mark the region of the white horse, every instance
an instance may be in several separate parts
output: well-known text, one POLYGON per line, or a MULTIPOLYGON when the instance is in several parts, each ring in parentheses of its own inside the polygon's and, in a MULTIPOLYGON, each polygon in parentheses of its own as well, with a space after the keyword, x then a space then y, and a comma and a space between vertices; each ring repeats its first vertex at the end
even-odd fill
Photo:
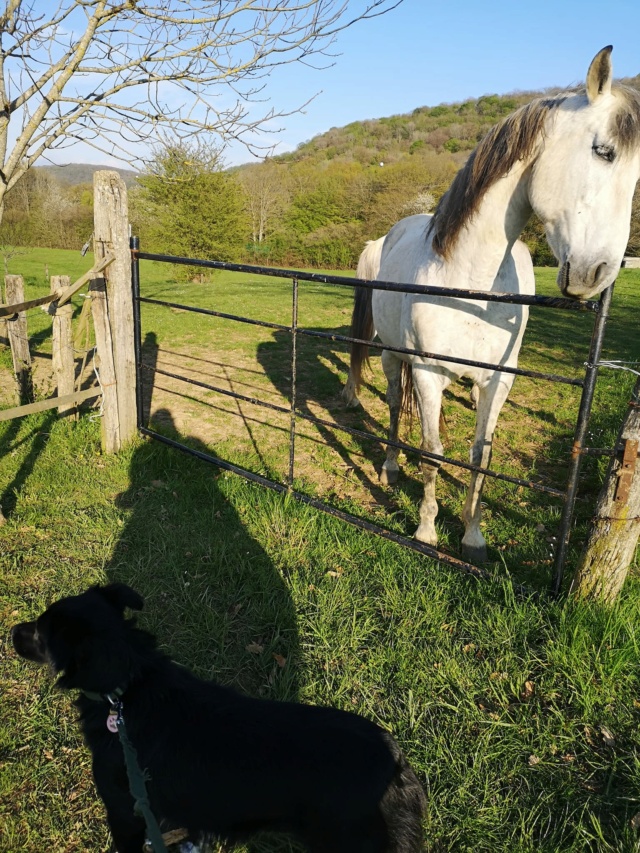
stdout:
MULTIPOLYGON (((542 220, 549 243, 560 264, 557 283, 564 296, 583 300, 594 296, 615 281, 628 239, 633 191, 640 174, 640 95, 633 89, 612 82, 611 46, 598 52, 588 70, 585 90, 534 100, 496 125, 476 148, 431 217, 413 216, 399 221, 383 240, 378 279, 419 285, 528 294, 535 290, 529 251, 517 239, 533 209, 542 220)), ((356 293, 351 336, 370 341, 376 332, 384 344, 515 368, 528 315, 525 306, 360 288, 356 293)), ((493 433, 500 412, 514 381, 513 375, 436 359, 384 351, 381 362, 388 382, 387 399, 390 410, 390 440, 397 441, 403 363, 408 365, 422 426, 422 449, 441 456, 439 422, 443 390, 453 381, 467 375, 478 388, 475 440, 470 453, 471 464, 489 467, 493 433)), ((486 544, 480 529, 483 474, 473 471, 463 514, 465 531, 462 543, 466 556, 475 561, 486 560, 486 544)), ((416 539, 437 545, 435 484, 439 461, 423 459, 424 493, 416 539)), ((349 383, 356 394, 368 347, 353 344, 349 383)), ((397 449, 389 445, 381 476, 382 483, 394 483, 398 477, 397 449)))

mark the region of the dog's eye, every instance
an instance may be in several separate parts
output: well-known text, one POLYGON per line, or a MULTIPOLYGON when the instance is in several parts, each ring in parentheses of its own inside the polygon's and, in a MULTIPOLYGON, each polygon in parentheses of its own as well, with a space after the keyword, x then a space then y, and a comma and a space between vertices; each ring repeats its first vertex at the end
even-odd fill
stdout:
POLYGON ((610 145, 594 143, 592 149, 595 155, 600 158, 608 162, 613 162, 616 156, 615 149, 610 145))

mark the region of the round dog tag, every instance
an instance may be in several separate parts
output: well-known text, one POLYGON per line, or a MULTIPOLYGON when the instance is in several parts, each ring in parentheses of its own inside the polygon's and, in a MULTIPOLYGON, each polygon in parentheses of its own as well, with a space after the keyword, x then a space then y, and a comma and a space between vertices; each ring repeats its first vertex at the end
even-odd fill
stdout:
POLYGON ((111 710, 107 718, 106 724, 109 731, 113 733, 117 733, 118 729, 117 728, 117 713, 115 710, 111 710))

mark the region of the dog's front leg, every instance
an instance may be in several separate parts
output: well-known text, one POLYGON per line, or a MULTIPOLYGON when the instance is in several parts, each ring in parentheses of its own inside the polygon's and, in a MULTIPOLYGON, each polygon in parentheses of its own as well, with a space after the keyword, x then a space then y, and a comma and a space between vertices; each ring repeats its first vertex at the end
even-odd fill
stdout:
POLYGON ((143 849, 146 837, 144 826, 144 822, 134 818, 127 824, 123 823, 120 816, 114 819, 107 809, 107 819, 117 853, 140 853, 143 849))
POLYGON ((93 760, 93 774, 98 793, 106 808, 107 820, 117 853, 141 853, 146 837, 144 820, 134 813, 134 800, 128 789, 124 764, 117 775, 122 777, 114 781, 114 768, 101 762, 98 758, 93 760))

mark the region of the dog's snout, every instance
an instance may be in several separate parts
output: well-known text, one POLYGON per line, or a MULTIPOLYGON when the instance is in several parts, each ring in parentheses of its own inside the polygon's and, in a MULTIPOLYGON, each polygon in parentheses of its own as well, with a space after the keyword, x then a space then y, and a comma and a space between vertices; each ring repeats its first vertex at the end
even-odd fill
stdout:
POLYGON ((26 659, 39 663, 45 662, 46 658, 44 649, 38 634, 36 622, 19 623, 10 629, 10 635, 15 650, 18 655, 26 659))

